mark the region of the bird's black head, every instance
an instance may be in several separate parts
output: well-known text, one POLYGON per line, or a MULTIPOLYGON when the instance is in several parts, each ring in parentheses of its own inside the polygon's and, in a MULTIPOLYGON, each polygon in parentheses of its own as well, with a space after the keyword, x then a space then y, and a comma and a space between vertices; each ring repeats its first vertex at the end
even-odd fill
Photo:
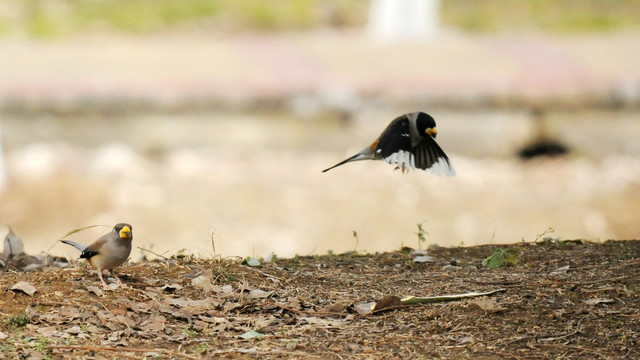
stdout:
POLYGON ((434 138, 436 137, 437 132, 435 128, 436 126, 435 120, 431 116, 426 113, 422 112, 416 112, 416 125, 420 136, 424 136, 428 135, 434 138))

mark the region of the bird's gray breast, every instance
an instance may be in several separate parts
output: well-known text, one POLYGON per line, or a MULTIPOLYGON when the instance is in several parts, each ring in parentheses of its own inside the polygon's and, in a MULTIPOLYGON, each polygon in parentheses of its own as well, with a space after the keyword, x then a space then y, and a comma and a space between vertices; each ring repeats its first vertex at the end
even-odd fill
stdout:
POLYGON ((132 247, 131 241, 108 241, 103 247, 100 252, 102 265, 103 269, 110 269, 124 264, 129 257, 132 247))

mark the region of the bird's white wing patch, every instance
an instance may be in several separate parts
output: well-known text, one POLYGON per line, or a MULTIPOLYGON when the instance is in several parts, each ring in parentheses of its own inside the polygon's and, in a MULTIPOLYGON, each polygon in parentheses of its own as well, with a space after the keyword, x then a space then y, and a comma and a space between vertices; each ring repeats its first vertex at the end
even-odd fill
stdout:
MULTIPOLYGON (((411 152, 400 150, 383 159, 386 162, 404 169, 416 169, 415 164, 415 160, 414 156, 411 152)), ((439 176, 455 176, 455 170, 451 164, 444 158, 440 157, 437 162, 433 164, 430 168, 426 169, 425 170, 432 174, 439 176)))
POLYGON ((455 170, 451 164, 444 158, 440 157, 437 162, 433 164, 430 168, 426 169, 429 172, 435 175, 440 176, 455 176, 455 170))
POLYGON ((406 169, 411 168, 415 168, 415 163, 414 156, 411 152, 400 150, 396 152, 383 159, 386 162, 393 165, 397 165, 398 167, 406 169))

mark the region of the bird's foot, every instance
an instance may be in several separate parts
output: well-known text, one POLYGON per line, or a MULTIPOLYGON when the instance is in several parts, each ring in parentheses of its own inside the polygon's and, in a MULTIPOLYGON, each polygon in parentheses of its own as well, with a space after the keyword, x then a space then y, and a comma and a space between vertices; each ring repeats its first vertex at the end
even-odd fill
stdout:
POLYGON ((126 286, 121 280, 115 273, 116 272, 111 271, 111 276, 112 274, 116 281, 116 284, 120 287, 126 287, 126 286))

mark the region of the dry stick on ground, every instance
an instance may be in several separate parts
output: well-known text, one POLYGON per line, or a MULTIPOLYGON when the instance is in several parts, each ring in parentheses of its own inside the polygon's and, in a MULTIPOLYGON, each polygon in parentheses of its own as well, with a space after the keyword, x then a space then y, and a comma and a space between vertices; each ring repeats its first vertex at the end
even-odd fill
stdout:
POLYGON ((484 281, 472 280, 468 280, 469 283, 484 285, 496 285, 500 286, 517 285, 522 283, 522 281, 521 280, 503 281, 484 281))
POLYGON ((399 309, 414 305, 444 302, 487 296, 506 291, 506 289, 502 288, 486 292, 472 292, 461 294, 426 297, 417 297, 411 296, 401 299, 393 296, 380 299, 371 309, 372 310, 368 313, 361 314, 361 316, 366 316, 375 314, 384 311, 399 309))
POLYGON ((169 260, 169 259, 161 254, 158 254, 150 250, 142 248, 143 247, 136 247, 140 250, 146 252, 148 252, 156 256, 164 259, 165 260, 169 260))
POLYGON ((428 303, 442 302, 472 298, 484 296, 487 296, 506 291, 507 290, 503 288, 485 292, 471 292, 463 294, 449 295, 426 297, 415 297, 411 296, 401 300, 403 305, 408 305, 428 303))
MULTIPOLYGON (((544 286, 555 285, 588 285, 605 282, 622 280, 629 277, 625 275, 623 276, 609 278, 586 281, 575 281, 549 280, 537 282, 518 283, 511 285, 502 285, 507 288, 532 287, 544 286)), ((473 280, 469 282, 474 282, 473 280)))
POLYGON ((568 349, 577 351, 590 353, 598 355, 606 359, 610 358, 612 355, 609 353, 607 353, 593 349, 581 346, 568 345, 564 344, 544 343, 538 343, 537 346, 555 347, 560 348, 568 349))
POLYGON ((624 276, 614 277, 610 278, 593 280, 589 281, 570 282, 566 282, 566 284, 577 285, 589 285, 604 282, 614 281, 621 280, 629 277, 625 275, 624 276))
MULTIPOLYGON (((640 259, 634 259, 623 262, 610 266, 609 269, 613 269, 623 267, 635 265, 640 264, 640 259)), ((589 269, 600 268, 603 266, 600 264, 596 264, 594 265, 587 265, 578 267, 574 267, 570 268, 571 271, 584 270, 589 269)))
POLYGON ((67 350, 94 351, 102 351, 125 352, 150 352, 159 353, 167 355, 181 357, 183 358, 196 360, 199 358, 185 354, 162 349, 131 348, 121 347, 116 348, 108 347, 81 346, 64 345, 51 345, 50 349, 67 350))
POLYGON ((52 301, 35 301, 31 304, 33 304, 41 306, 67 306, 76 307, 84 305, 73 302, 69 301, 70 302, 52 301))

